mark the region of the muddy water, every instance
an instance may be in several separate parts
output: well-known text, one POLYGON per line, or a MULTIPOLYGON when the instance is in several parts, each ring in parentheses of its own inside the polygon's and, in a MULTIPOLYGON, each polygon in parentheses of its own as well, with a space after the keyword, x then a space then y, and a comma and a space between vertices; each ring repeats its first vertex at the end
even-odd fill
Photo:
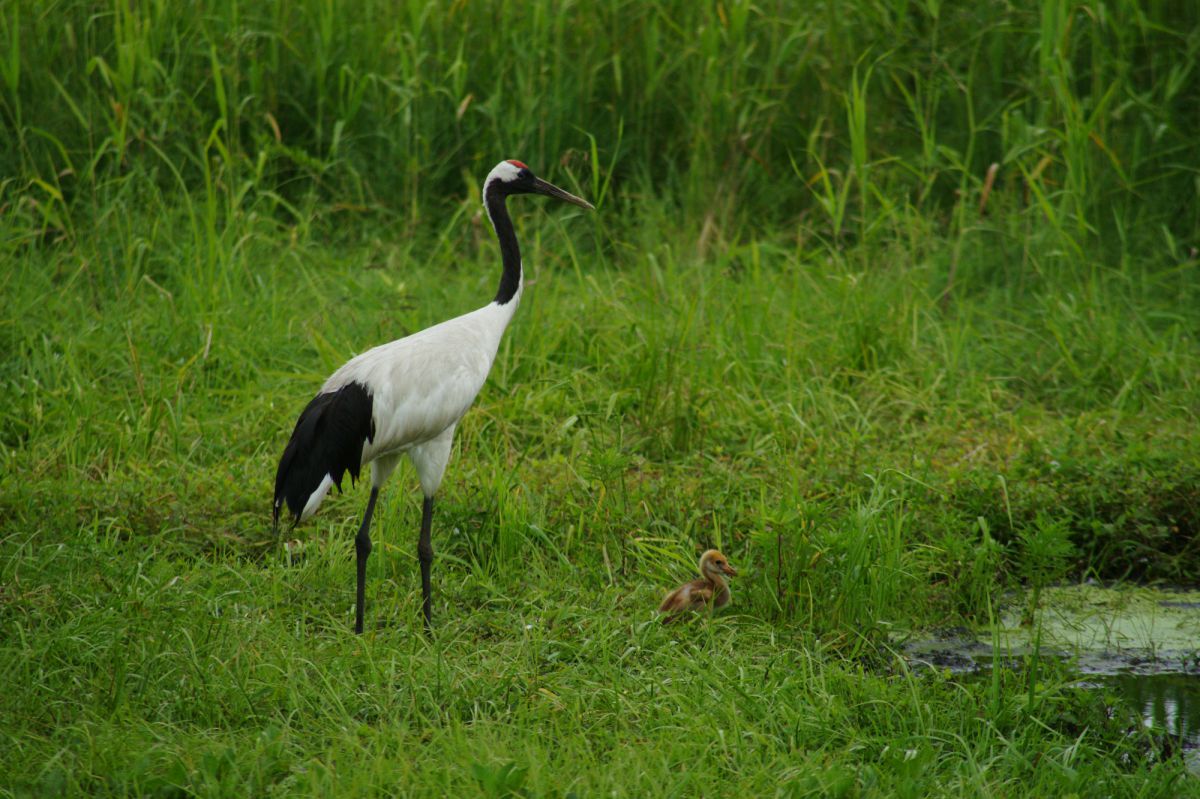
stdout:
POLYGON ((1143 675, 1119 674, 1105 678, 1105 682, 1112 687, 1134 708, 1139 711, 1145 727, 1164 732, 1194 747, 1200 747, 1200 676, 1173 674, 1143 675))
POLYGON ((1083 585, 1054 587, 1043 590, 1035 608, 1029 595, 1010 597, 994 626, 976 630, 960 628, 906 641, 902 646, 906 658, 915 669, 932 668, 963 675, 985 673, 997 665, 1020 668, 1036 650, 1040 657, 1060 659, 1080 674, 1079 687, 1108 687, 1140 716, 1145 727, 1179 741, 1192 773, 1200 776, 1200 591, 1083 585))

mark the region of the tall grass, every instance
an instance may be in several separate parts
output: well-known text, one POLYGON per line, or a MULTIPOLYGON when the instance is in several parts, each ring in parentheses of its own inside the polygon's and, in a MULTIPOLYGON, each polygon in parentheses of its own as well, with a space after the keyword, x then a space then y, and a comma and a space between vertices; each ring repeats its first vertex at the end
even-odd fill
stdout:
POLYGON ((108 202, 112 191, 128 180, 211 185, 222 193, 226 213, 259 193, 292 201, 313 191, 344 206, 382 205, 413 220, 431 200, 461 194, 498 151, 586 177, 594 140, 601 168, 615 178, 615 201, 651 189, 672 198, 692 217, 789 222, 852 190, 858 224, 844 230, 837 214, 824 228, 831 236, 862 235, 908 206, 932 209, 974 208, 989 164, 999 164, 989 212, 1031 206, 1071 253, 1097 239, 1111 245, 1141 228, 1186 241, 1197 225, 1193 170, 1184 167, 1196 145, 1196 9, 1186 2, 1117 2, 814 4, 801 10, 788 3, 574 3, 553 12, 545 4, 331 3, 326 0, 215 3, 192 14, 169 2, 7 3, 2 14, 6 50, 0 113, 13 135, 0 153, 9 195, 37 205, 43 227, 65 232, 72 215, 108 202))

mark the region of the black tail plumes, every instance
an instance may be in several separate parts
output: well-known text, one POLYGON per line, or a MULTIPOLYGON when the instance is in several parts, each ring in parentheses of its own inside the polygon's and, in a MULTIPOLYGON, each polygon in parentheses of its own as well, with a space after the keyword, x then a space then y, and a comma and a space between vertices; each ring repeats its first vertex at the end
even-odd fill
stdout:
POLYGON ((281 458, 276 475, 274 502, 274 523, 278 524, 281 509, 285 500, 295 523, 299 521, 305 505, 327 475, 340 490, 343 476, 348 470, 353 484, 359 475, 364 443, 374 440, 375 430, 372 414, 372 397, 366 388, 358 383, 350 383, 334 391, 318 394, 302 412, 281 458))

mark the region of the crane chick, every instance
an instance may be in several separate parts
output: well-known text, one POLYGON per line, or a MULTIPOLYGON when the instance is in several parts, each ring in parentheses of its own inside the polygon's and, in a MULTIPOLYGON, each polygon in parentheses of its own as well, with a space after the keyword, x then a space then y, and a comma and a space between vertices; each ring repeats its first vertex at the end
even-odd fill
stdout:
POLYGON ((702 554, 699 561, 700 578, 686 583, 676 588, 664 599, 659 608, 660 613, 665 614, 663 620, 664 624, 677 620, 687 612, 698 610, 708 607, 715 609, 728 605, 731 599, 730 591, 724 576, 736 576, 737 572, 721 552, 711 548, 702 554))

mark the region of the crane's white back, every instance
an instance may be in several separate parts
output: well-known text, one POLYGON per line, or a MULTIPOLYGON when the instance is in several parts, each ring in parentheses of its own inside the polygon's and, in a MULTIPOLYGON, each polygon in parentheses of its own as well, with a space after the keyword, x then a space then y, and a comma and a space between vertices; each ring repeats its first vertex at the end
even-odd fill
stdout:
POLYGON ((503 305, 494 303, 398 340, 374 348, 357 356, 335 372, 320 390, 324 393, 334 391, 352 382, 371 387, 375 432, 373 440, 364 445, 361 463, 365 465, 376 457, 432 440, 460 420, 472 404, 485 382, 495 358, 501 338, 518 304, 515 300, 503 305))

